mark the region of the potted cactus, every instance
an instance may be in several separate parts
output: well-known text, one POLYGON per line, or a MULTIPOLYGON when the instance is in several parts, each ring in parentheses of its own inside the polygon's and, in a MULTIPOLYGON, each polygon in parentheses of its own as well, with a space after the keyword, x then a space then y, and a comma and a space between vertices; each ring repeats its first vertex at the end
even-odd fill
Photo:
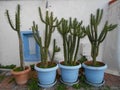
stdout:
POLYGON ((91 45, 91 55, 92 59, 91 61, 87 61, 82 64, 83 68, 84 66, 85 72, 86 81, 90 84, 94 86, 98 86, 103 85, 104 81, 103 79, 104 77, 104 72, 107 67, 108 66, 104 63, 96 60, 97 57, 99 53, 99 49, 100 45, 104 40, 109 31, 115 30, 114 29, 118 26, 116 25, 108 24, 108 21, 106 21, 106 22, 101 31, 100 31, 98 27, 101 21, 103 13, 103 9, 99 10, 101 9, 97 9, 96 15, 91 14, 90 20, 90 24, 85 28, 85 27, 83 28, 86 34, 87 35, 91 45))
POLYGON ((35 24, 34 20, 33 23, 32 29, 33 35, 36 41, 40 48, 40 50, 41 62, 36 64, 35 66, 35 70, 38 72, 39 86, 44 87, 49 87, 53 86, 56 82, 55 80, 56 76, 56 71, 58 67, 58 66, 54 61, 54 59, 55 53, 60 51, 60 49, 58 46, 57 48, 56 41, 54 38, 53 45, 53 52, 51 57, 49 57, 49 48, 51 41, 53 31, 54 33, 55 27, 57 27, 60 23, 59 21, 59 24, 56 16, 54 19, 53 14, 53 12, 48 12, 48 9, 46 12, 45 21, 42 15, 41 9, 39 6, 39 15, 41 20, 45 25, 44 39, 39 35, 38 26, 39 25, 35 24))
POLYGON ((63 81, 63 83, 72 85, 76 83, 77 83, 78 79, 79 68, 81 67, 81 64, 77 62, 77 56, 79 47, 80 39, 84 37, 85 35, 85 34, 82 29, 82 21, 80 22, 78 22, 76 18, 74 19, 70 18, 69 20, 62 19, 61 21, 62 21, 60 25, 57 28, 59 32, 62 37, 63 43, 64 61, 60 62, 59 67, 60 65, 61 77, 61 81, 63 81))
POLYGON ((19 50, 20 62, 20 66, 13 69, 11 72, 14 76, 17 84, 23 84, 27 83, 28 79, 28 76, 31 69, 29 68, 31 67, 25 66, 27 67, 24 66, 23 53, 23 47, 22 40, 20 32, 20 6, 18 3, 17 8, 17 12, 15 14, 15 26, 14 26, 10 17, 9 12, 10 11, 6 10, 6 15, 9 23, 12 29, 17 32, 19 43, 19 50))

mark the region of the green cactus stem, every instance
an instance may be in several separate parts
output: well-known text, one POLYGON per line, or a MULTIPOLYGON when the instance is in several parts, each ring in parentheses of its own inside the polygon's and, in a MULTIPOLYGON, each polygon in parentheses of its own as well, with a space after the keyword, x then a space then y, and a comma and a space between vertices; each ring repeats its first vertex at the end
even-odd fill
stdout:
POLYGON ((82 30, 82 21, 80 22, 78 22, 76 18, 72 20, 72 18, 70 18, 69 21, 64 19, 62 19, 62 23, 58 26, 58 30, 62 37, 63 41, 63 45, 64 57, 65 65, 76 65, 76 59, 78 51, 80 40, 82 38, 85 36, 84 32, 82 30))
POLYGON ((90 25, 89 25, 85 28, 83 28, 88 37, 89 40, 91 44, 91 54, 93 61, 93 65, 96 66, 97 62, 96 63, 96 59, 99 53, 99 47, 100 45, 104 40, 109 31, 115 30, 114 29, 118 26, 116 24, 114 25, 111 24, 109 25, 107 20, 102 30, 101 31, 101 32, 98 31, 98 27, 101 21, 103 14, 103 9, 99 10, 101 9, 97 9, 96 15, 91 14, 90 21, 90 25))
POLYGON ((60 49, 56 44, 56 39, 54 39, 53 50, 51 61, 53 62, 55 55, 55 53, 60 51, 60 49))
MULTIPOLYGON (((68 59, 67 56, 68 58, 67 53, 68 55, 67 50, 67 40, 66 42, 67 38, 66 40, 68 34, 70 30, 70 27, 68 26, 70 26, 68 22, 69 21, 62 18, 61 20, 62 22, 61 23, 57 28, 62 37, 63 41, 63 45, 64 57, 64 61, 67 66, 68 59)), ((68 50, 69 52, 69 49, 68 50)))
POLYGON ((19 48, 20 62, 20 66, 22 69, 23 70, 24 70, 24 66, 23 55, 23 50, 22 39, 20 33, 20 6, 18 3, 17 8, 17 12, 15 14, 15 24, 13 24, 9 14, 9 12, 10 11, 6 10, 6 15, 9 23, 12 29, 17 32, 18 36, 19 44, 19 48))
MULTIPOLYGON (((45 31, 44 35, 45 33, 44 41, 43 43, 42 38, 39 34, 38 29, 38 25, 33 22, 32 30, 34 37, 36 41, 40 47, 41 58, 41 62, 43 66, 43 67, 47 68, 48 66, 48 60, 49 62, 48 57, 49 48, 52 36, 53 31, 54 33, 55 27, 57 27, 61 22, 58 21, 56 16, 54 19, 53 14, 53 12, 49 13, 50 12, 46 11, 46 15, 44 20, 42 16, 41 8, 39 6, 39 13, 40 19, 45 25, 45 31)), ((55 54, 55 52, 57 52, 56 48, 57 49, 58 49, 56 45, 56 43, 54 40, 54 48, 52 48, 56 50, 53 50, 53 54, 55 54)), ((52 56, 52 60, 54 60, 54 55, 52 56)))

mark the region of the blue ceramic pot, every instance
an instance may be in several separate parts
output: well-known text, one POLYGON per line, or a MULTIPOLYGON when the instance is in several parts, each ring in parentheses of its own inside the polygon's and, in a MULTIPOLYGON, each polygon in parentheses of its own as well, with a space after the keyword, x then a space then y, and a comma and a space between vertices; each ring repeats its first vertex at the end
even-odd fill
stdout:
MULTIPOLYGON (((85 72, 85 76, 87 81, 93 84, 101 84, 104 80, 104 73, 107 67, 107 65, 102 63, 103 62, 98 62, 102 64, 103 64, 103 65, 99 67, 89 66, 85 64, 86 62, 82 64, 83 69, 84 67, 85 72)), ((89 62, 91 61, 86 61, 89 62)))
POLYGON ((35 69, 37 72, 38 77, 39 81, 39 84, 42 85, 51 85, 55 82, 56 78, 56 70, 58 69, 58 65, 54 66, 56 67, 48 68, 40 68, 36 66, 38 65, 35 65, 35 69))
POLYGON ((60 64, 59 65, 61 74, 61 78, 63 81, 64 82, 70 83, 74 83, 78 80, 79 70, 80 66, 81 68, 81 64, 74 66, 67 66, 60 64))

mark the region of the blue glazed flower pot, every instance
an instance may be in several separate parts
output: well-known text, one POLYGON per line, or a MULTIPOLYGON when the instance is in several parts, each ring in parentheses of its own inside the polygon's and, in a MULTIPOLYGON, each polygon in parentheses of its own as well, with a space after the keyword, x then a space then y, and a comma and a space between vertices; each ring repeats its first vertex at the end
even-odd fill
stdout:
MULTIPOLYGON (((85 64, 86 62, 82 64, 83 69, 84 67, 85 72, 85 76, 87 81, 93 84, 101 84, 104 80, 104 73, 107 67, 107 65, 106 64, 102 64, 104 65, 99 67, 89 66, 85 64)), ((89 62, 88 60, 87 62, 89 62)), ((102 63, 101 61, 100 63, 102 63)))
POLYGON ((64 82, 70 83, 74 83, 78 80, 79 70, 80 66, 81 68, 81 64, 74 66, 67 66, 60 64, 59 65, 61 74, 61 78, 63 81, 64 82))
POLYGON ((40 68, 36 66, 38 65, 35 65, 35 69, 37 72, 39 83, 40 85, 44 85, 48 86, 49 85, 53 85, 54 81, 55 83, 56 77, 56 70, 58 69, 58 65, 54 66, 56 67, 48 68, 40 68))

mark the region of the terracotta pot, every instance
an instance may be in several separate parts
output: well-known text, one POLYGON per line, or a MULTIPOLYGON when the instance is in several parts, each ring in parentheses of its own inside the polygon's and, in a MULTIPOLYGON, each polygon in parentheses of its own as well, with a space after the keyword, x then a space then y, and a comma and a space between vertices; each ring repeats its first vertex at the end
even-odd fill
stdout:
POLYGON ((30 67, 26 67, 24 71, 17 72, 13 70, 12 69, 11 73, 14 77, 17 84, 20 85, 26 84, 29 78, 29 73, 31 69, 30 67))

